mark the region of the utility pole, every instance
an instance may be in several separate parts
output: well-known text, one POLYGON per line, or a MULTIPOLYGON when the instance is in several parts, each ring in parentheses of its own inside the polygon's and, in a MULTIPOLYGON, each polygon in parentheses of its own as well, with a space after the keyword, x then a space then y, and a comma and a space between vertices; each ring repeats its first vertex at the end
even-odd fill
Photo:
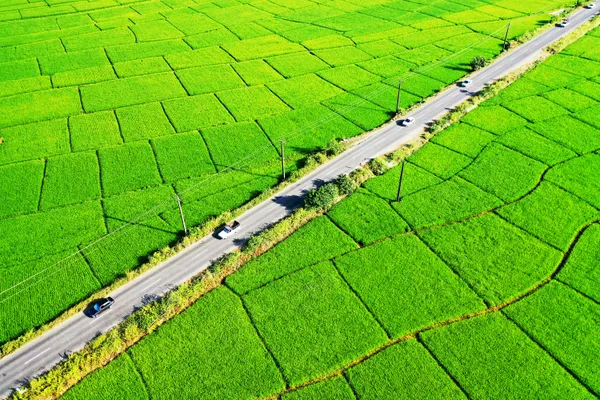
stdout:
POLYGON ((286 179, 285 166, 285 151, 284 146, 285 142, 282 138, 280 141, 281 145, 281 161, 282 175, 284 181, 286 179))
POLYGON ((399 182, 396 200, 397 202, 400 201, 401 195, 401 190, 403 182, 403 178, 405 165, 405 161, 403 160, 402 162, 400 175, 399 178, 399 182))
POLYGON ((176 194, 176 197, 180 214, 185 235, 187 236, 188 233, 185 221, 183 212, 180 198, 178 194, 176 194))
POLYGON ((504 39, 503 47, 503 51, 506 51, 507 49, 507 41, 510 28, 511 24, 512 23, 508 23, 507 28, 504 39))
POLYGON ((401 88, 403 81, 401 80, 399 80, 398 91, 396 107, 396 113, 398 114, 400 109, 401 93, 401 88))

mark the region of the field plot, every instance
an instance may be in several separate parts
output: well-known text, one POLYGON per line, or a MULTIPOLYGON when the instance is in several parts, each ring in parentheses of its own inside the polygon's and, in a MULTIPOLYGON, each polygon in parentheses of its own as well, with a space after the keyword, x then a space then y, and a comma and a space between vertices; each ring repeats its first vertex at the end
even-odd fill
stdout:
MULTIPOLYGON (((593 399, 600 395, 600 371, 597 366, 600 312, 600 180, 600 136, 596 84, 588 70, 570 71, 568 63, 557 61, 539 66, 451 126, 405 160, 401 197, 397 201, 400 165, 368 181, 347 198, 226 279, 225 284, 129 351, 153 398, 168 397, 187 384, 206 394, 197 379, 211 367, 231 359, 236 379, 229 377, 229 369, 214 368, 210 383, 229 398, 267 397, 275 394, 284 399, 511 398, 593 399), (244 372, 236 361, 267 353, 258 371, 244 372), (189 354, 201 355, 204 365, 189 365, 189 354), (539 106, 560 110, 560 115, 549 118, 539 106), (183 371, 157 383, 166 369, 183 371), (205 324, 219 335, 206 342, 205 324), (245 329, 239 336, 223 332, 241 326, 245 329), (257 373, 266 376, 264 384, 256 384, 257 373), (543 76, 555 76, 560 82, 545 82, 543 76), (217 298, 228 305, 212 308, 217 298), (236 349, 227 340, 243 341, 236 349)), ((497 18, 526 18, 533 5, 504 0, 471 12, 463 4, 440 2, 439 7, 423 6, 419 12, 390 14, 387 3, 364 10, 358 18, 334 12, 311 30, 294 21, 316 19, 312 7, 298 7, 286 22, 259 24, 278 30, 289 40, 303 40, 318 50, 350 46, 330 30, 345 28, 366 54, 383 50, 365 39, 399 42, 407 48, 409 32, 394 38, 396 21, 467 35, 445 17, 479 20, 498 10, 497 18)), ((346 92, 293 111, 251 122, 200 129, 211 155, 222 158, 228 141, 248 135, 248 142, 263 142, 266 136, 272 143, 313 120, 327 115, 327 108, 352 96, 346 92)), ((371 122, 394 106, 388 97, 379 98, 320 130, 306 129, 312 136, 290 140, 291 153, 304 154, 371 122)), ((144 203, 127 193, 104 201, 114 218, 108 225, 113 230, 137 211, 131 204, 144 203)), ((305 77, 314 81, 330 69, 285 80, 270 73, 266 62, 255 60, 245 71, 258 70, 260 79, 274 80, 266 86, 280 97, 275 84, 305 77)), ((198 215, 218 201, 209 187, 202 187, 189 196, 195 201, 183 205, 198 215)), ((220 187, 241 192, 248 176, 237 171, 219 183, 220 187)), ((173 193, 170 184, 141 190, 156 201, 173 193)), ((177 210, 172 207, 160 215, 177 231, 177 210)), ((177 192, 193 187, 201 178, 174 181, 177 192)), ((577 42, 566 50, 570 57, 587 57, 577 42)), ((357 97, 386 83, 378 82, 353 91, 357 97)), ((105 279, 118 270, 102 270, 92 262, 94 272, 105 279)), ((574 70, 590 63, 572 62, 574 70)), ((398 1, 396 7, 415 7, 398 1)), ((412 33, 416 41, 428 39, 412 33)), ((266 146, 274 157, 277 150, 266 146)))
MULTIPOLYGON (((522 24, 515 37, 535 28, 547 15, 540 9, 561 6, 549 0, 540 1, 533 7, 494 0, 483 3, 408 3, 389 0, 341 1, 215 1, 94 1, 50 0, 30 3, 12 2, 0 6, 0 167, 0 224, 10 227, 11 236, 0 236, 2 268, 19 271, 37 259, 79 249, 136 217, 122 198, 139 199, 167 184, 179 192, 189 224, 196 225, 246 202, 278 182, 276 167, 278 140, 286 140, 287 171, 296 170, 308 154, 326 147, 332 139, 350 138, 387 121, 394 115, 397 80, 409 75, 401 105, 408 108, 467 73, 469 58, 480 53, 491 59, 501 51, 498 37, 486 38, 486 34, 511 21, 522 24), (70 212, 71 208, 95 211, 85 212, 81 222, 68 215, 54 246, 52 224, 42 223, 52 234, 45 234, 35 224, 70 212), (468 46, 473 48, 434 69, 432 65, 468 46), (237 170, 218 178, 214 176, 235 162, 237 170), (14 249, 31 242, 31 231, 37 235, 30 249, 14 249)), ((90 266, 103 284, 145 261, 150 253, 182 236, 175 208, 167 208, 138 222, 121 236, 88 253, 90 266)), ((419 164, 418 175, 407 181, 406 193, 450 174, 449 159, 465 161, 476 155, 447 145, 446 152, 454 152, 437 167, 419 164)), ((568 63, 558 60, 549 68, 555 75, 587 83, 596 61, 577 61, 585 75, 568 73, 568 63)), ((365 235, 365 226, 346 227, 355 239, 366 243, 402 229, 406 226, 383 227, 375 234, 365 235)), ((594 90, 587 85, 570 94, 579 104, 577 121, 589 119, 585 100, 594 90)), ((540 98, 570 112, 575 109, 559 101, 565 97, 558 93, 540 98)), ((392 208, 380 202, 387 211, 377 217, 400 219, 392 208)), ((38 319, 22 329, 33 328, 44 321, 38 319)), ((149 209, 159 204, 143 201, 149 209)))

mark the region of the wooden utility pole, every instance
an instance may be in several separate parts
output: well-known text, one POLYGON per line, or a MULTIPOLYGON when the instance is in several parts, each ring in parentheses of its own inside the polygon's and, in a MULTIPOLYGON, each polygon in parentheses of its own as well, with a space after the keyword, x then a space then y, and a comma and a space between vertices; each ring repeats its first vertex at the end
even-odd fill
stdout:
POLYGON ((405 161, 403 160, 402 162, 400 174, 399 178, 399 182, 396 200, 397 202, 400 201, 401 195, 401 191, 403 182, 403 178, 405 165, 405 161))
POLYGON ((176 197, 180 214, 185 235, 187 236, 188 233, 185 221, 180 198, 177 193, 176 196, 176 197))
POLYGON ((508 23, 507 28, 504 39, 503 47, 503 51, 506 51, 507 49, 507 41, 509 32, 511 25, 511 23, 508 23))
POLYGON ((284 181, 286 179, 285 166, 285 152, 284 145, 285 143, 283 139, 280 140, 281 146, 281 161, 282 175, 284 181))
POLYGON ((400 108, 401 94, 401 88, 403 81, 401 80, 399 80, 398 90, 396 108, 396 113, 399 113, 400 108))

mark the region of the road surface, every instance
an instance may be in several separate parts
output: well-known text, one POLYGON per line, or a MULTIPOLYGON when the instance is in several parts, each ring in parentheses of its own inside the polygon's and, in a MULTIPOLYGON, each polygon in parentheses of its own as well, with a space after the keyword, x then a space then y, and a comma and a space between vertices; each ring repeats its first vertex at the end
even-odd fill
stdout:
POLYGON ((477 73, 471 78, 473 82, 467 89, 452 87, 408 114, 417 120, 411 127, 400 127, 394 121, 379 129, 345 152, 239 217, 240 226, 233 236, 225 240, 218 240, 211 236, 204 238, 177 255, 114 291, 110 296, 117 301, 112 310, 95 319, 91 319, 82 314, 76 315, 9 355, 0 360, 0 398, 7 395, 27 381, 47 371, 62 360, 62 355, 79 350, 100 332, 105 332, 119 323, 141 305, 148 296, 160 296, 176 286, 192 278, 208 267, 212 261, 234 250, 239 244, 239 239, 248 237, 290 214, 293 209, 301 206, 303 194, 320 182, 330 180, 343 173, 349 173, 374 157, 388 153, 417 137, 423 132, 427 123, 438 118, 454 107, 465 101, 485 85, 502 77, 539 56, 540 51, 576 28, 592 17, 597 11, 584 9, 570 17, 570 24, 565 28, 552 28, 520 47, 516 48, 477 73))

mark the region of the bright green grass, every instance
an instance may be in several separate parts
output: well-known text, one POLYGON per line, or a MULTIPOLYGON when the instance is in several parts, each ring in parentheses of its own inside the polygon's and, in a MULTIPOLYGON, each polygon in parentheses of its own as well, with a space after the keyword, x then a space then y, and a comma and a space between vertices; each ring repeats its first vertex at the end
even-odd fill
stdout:
POLYGON ((229 42, 234 42, 239 40, 237 36, 230 31, 224 28, 220 28, 213 30, 186 37, 185 40, 193 49, 197 49, 207 47, 214 46, 229 42))
POLYGON ((242 167, 249 163, 253 165, 257 165, 261 162, 278 160, 279 156, 275 148, 263 131, 253 122, 233 124, 222 127, 210 128, 202 131, 202 135, 206 141, 211 157, 219 171, 232 165, 242 167), (256 156, 254 152, 261 152, 256 156), (252 157, 247 157, 252 154, 252 157))
POLYGON ((176 72, 183 85, 189 94, 193 95, 211 93, 219 91, 244 87, 244 83, 234 70, 228 65, 218 65, 214 66, 187 69, 176 72))
POLYGON ((484 309, 486 305, 463 281, 414 235, 404 235, 337 257, 334 262, 345 279, 394 339, 441 322, 484 309))
POLYGON ((543 136, 575 151, 580 154, 589 152, 600 148, 600 130, 597 129, 581 121, 570 116, 565 116, 532 125, 531 129, 543 136))
POLYGON ((498 106, 491 106, 489 107, 480 107, 467 114, 466 116, 462 118, 462 121, 479 128, 496 134, 503 134, 523 126, 527 124, 528 121, 502 107, 498 106))
POLYGON ((461 177, 472 183, 491 194, 496 196, 506 202, 515 200, 529 192, 539 181, 543 172, 548 168, 540 162, 509 149, 501 145, 495 144, 489 146, 469 167, 459 173, 461 177))
POLYGON ((322 382, 318 382, 281 396, 283 400, 354 400, 355 398, 352 390, 343 377, 339 376, 322 382))
POLYGON ((110 59, 114 63, 159 56, 165 56, 177 53, 189 51, 189 46, 180 40, 169 40, 160 42, 128 44, 124 45, 107 47, 106 51, 110 59))
POLYGON ((90 112, 115 108, 184 96, 186 95, 185 91, 175 76, 171 73, 165 73, 148 76, 134 77, 99 83, 95 85, 86 86, 81 89, 81 95, 84 108, 87 112, 90 112))
POLYGON ((581 81, 577 83, 569 86, 571 89, 579 93, 592 98, 597 101, 600 101, 600 85, 591 81, 584 80, 586 81, 581 81))
POLYGON ((171 71, 169 66, 162 57, 155 57, 151 58, 139 59, 119 63, 115 63, 114 68, 119 78, 124 78, 134 76, 167 72, 171 71))
POLYGON ((29 92, 33 92, 48 89, 49 89, 53 86, 49 77, 41 76, 29 78, 0 82, 0 97, 5 97, 29 92))
POLYGON ((582 236, 580 236, 565 265, 559 273, 557 277, 561 282, 564 282, 598 302, 600 301, 600 270, 599 266, 600 254, 600 225, 594 224, 585 230, 582 236))
POLYGON ((253 60, 255 61, 250 61, 232 64, 232 66, 235 70, 245 82, 248 85, 260 85, 283 79, 281 75, 268 64, 264 61, 260 60, 253 60))
POLYGON ((360 189, 343 202, 333 207, 328 213, 329 217, 343 230, 347 233, 357 242, 364 245, 380 239, 407 231, 409 228, 405 221, 391 208, 388 202, 366 190, 360 189))
POLYGON ((582 109, 588 108, 598 103, 591 98, 572 90, 564 88, 560 88, 543 94, 544 97, 564 108, 572 112, 582 109))
POLYGON ((205 296, 189 309, 130 350, 130 354, 146 385, 151 398, 192 397, 217 399, 222 398, 249 398, 264 397, 284 389, 284 384, 275 364, 256 333, 238 298, 225 288, 218 288, 205 296), (168 357, 163 357, 163 351, 167 352, 168 357))
POLYGON ((79 384, 60 397, 65 400, 80 400, 89 399, 95 397, 109 399, 119 399, 144 400, 149 398, 143 382, 132 361, 128 354, 124 354, 114 360, 104 368, 100 369, 89 375, 79 384))
POLYGON ((134 25, 131 29, 136 36, 137 42, 142 42, 173 39, 185 36, 183 33, 167 21, 152 21, 154 22, 144 23, 138 25, 134 25))
POLYGON ((394 114, 377 105, 351 93, 344 93, 323 102, 323 104, 366 131, 373 129, 387 122, 394 114))
POLYGON ((600 165, 600 155, 591 154, 575 159, 569 161, 553 168, 546 174, 545 179, 570 192, 583 199, 597 208, 600 208, 600 183, 596 178, 596 173, 600 165))
POLYGON ((589 387, 597 393, 600 389, 600 367, 595 361, 595 356, 600 350, 600 309, 599 305, 579 294, 561 283, 551 281, 549 284, 533 294, 506 309, 505 313, 563 364, 589 387))
POLYGON ((215 168, 211 160, 202 136, 196 132, 190 132, 190 133, 171 135, 164 137, 152 139, 152 146, 156 156, 156 161, 159 167, 162 178, 166 181, 170 182, 194 176, 199 176, 211 174, 215 172, 215 168))
POLYGON ((405 73, 417 66, 412 62, 406 61, 393 56, 387 56, 364 62, 357 64, 362 68, 374 74, 387 78, 405 73))
POLYGON ((503 204, 497 197, 487 193, 459 177, 454 177, 444 182, 430 187, 411 195, 402 198, 400 202, 392 204, 398 212, 410 225, 412 229, 440 225, 452 222, 490 210, 503 204))
MULTIPOLYGON (((401 192, 401 196, 406 196, 441 182, 441 179, 419 167, 411 163, 405 163, 405 167, 401 192)), ((399 182, 402 166, 396 166, 388 171, 383 175, 372 178, 364 183, 364 187, 373 193, 387 200, 395 201, 397 197, 399 182)))
POLYGON ((302 76, 272 83, 268 85, 273 92, 289 105, 295 109, 306 107, 318 102, 331 98, 344 92, 342 90, 329 83, 317 76, 312 74, 308 74, 302 76))
POLYGON ((0 198, 2 198, 2 202, 0 202, 0 217, 37 211, 38 207, 41 187, 44 176, 44 170, 45 166, 43 161, 30 161, 30 162, 8 165, 0 168, 0 198))
POLYGON ((261 37, 223 44, 223 48, 238 61, 244 61, 263 58, 278 55, 296 52, 305 50, 304 48, 297 44, 288 41, 280 36, 274 35, 270 35, 261 37))
POLYGON ((155 185, 163 182, 159 173, 151 146, 147 143, 140 142, 99 150, 98 155, 101 171, 102 190, 104 195, 108 196, 155 185), (128 174, 123 172, 128 170, 128 174))
POLYGON ((480 105, 484 106, 499 105, 501 104, 531 96, 535 96, 547 92, 551 89, 541 83, 528 79, 526 74, 502 90, 495 96, 487 100, 480 105))
POLYGON ((552 358, 533 342, 517 327, 499 313, 477 317, 423 333, 425 343, 438 359, 457 380, 469 395, 474 398, 503 398, 536 399, 547 396, 553 398, 585 399, 593 397, 580 384, 555 362, 552 358))
POLYGON ((493 214, 488 214, 477 218, 435 229, 424 231, 419 234, 428 245, 445 261, 481 296, 490 304, 499 304, 527 291, 555 271, 559 264, 562 254, 493 214))
POLYGON ((84 51, 72 52, 42 57, 39 60, 42 75, 53 75, 57 73, 95 67, 110 65, 110 63, 105 53, 102 49, 93 49, 84 51))
POLYGON ((408 160, 420 167, 443 179, 448 179, 469 165, 472 161, 472 159, 461 154, 433 143, 428 143, 417 152, 412 155, 408 160))
MULTIPOLYGON (((435 79, 419 74, 411 75, 402 85, 402 89, 419 97, 424 99, 432 95, 443 88, 445 84, 435 79)), ((391 79, 385 82, 396 85, 399 80, 395 78, 391 78, 391 79)))
MULTIPOLYGON (((301 44, 311 50, 315 50, 341 47, 351 45, 353 44, 352 40, 344 36, 340 35, 333 34, 325 36, 319 38, 309 39, 303 42, 301 44)), ((364 48, 360 50, 366 51, 364 48)))
POLYGON ((570 244, 582 227, 591 222, 600 218, 600 212, 581 200, 550 183, 542 182, 542 184, 529 195, 517 202, 509 205, 498 210, 499 214, 512 223, 518 226, 547 243, 564 251, 568 249, 570 244))
POLYGON ((527 74, 527 78, 536 82, 553 88, 566 87, 573 85, 583 78, 568 72, 555 69, 545 65, 541 65, 534 69, 534 70, 527 74))
POLYGON ((315 72, 329 68, 329 66, 317 57, 305 52, 279 56, 267 59, 268 64, 284 77, 288 78, 315 72))
POLYGON ((72 71, 60 72, 52 76, 52 83, 55 88, 61 87, 74 86, 101 82, 116 79, 113 69, 109 64, 104 66, 94 67, 75 70, 72 71))
POLYGON ((276 146, 281 139, 285 140, 285 148, 286 154, 302 155, 327 146, 331 139, 339 139, 352 137, 362 133, 361 129, 336 113, 320 105, 315 105, 257 121, 267 135, 276 146))
POLYGON ((164 102, 164 108, 168 117, 175 127, 178 132, 182 132, 219 125, 233 122, 233 117, 214 95, 208 94, 183 98, 164 102))
POLYGON ((3 117, 0 121, 0 129, 6 127, 60 118, 81 113, 81 105, 78 92, 76 88, 62 88, 28 93, 8 97, 0 98, 0 113, 3 117), (53 107, 48 107, 48 104, 53 104, 53 107))
MULTIPOLYGON (((357 95, 377 105, 382 107, 388 111, 395 113, 396 109, 397 95, 397 87, 393 87, 384 83, 379 82, 374 84, 361 87, 352 91, 352 93, 357 95)), ((400 99, 400 108, 407 108, 416 104, 422 99, 407 92, 403 92, 400 99)))
POLYGON ((92 33, 63 38, 63 43, 67 51, 71 52, 91 49, 110 46, 128 44, 135 42, 135 36, 128 28, 117 28, 105 31, 97 31, 92 33))
POLYGON ((354 65, 349 65, 326 70, 319 73, 322 78, 340 88, 346 91, 352 90, 380 81, 379 77, 354 65))
POLYGON ((0 165, 19 161, 42 158, 44 156, 50 156, 70 152, 69 137, 66 118, 54 120, 2 129, 0 129, 0 136, 5 141, 0 147, 0 165))
POLYGON ((95 153, 91 152, 83 152, 48 158, 47 163, 40 205, 42 209, 50 208, 78 203, 99 198, 101 193, 98 160, 95 153))
POLYGON ((288 111, 289 107, 285 104, 267 88, 262 86, 253 86, 255 87, 237 89, 218 93, 217 96, 238 122, 243 121, 260 119, 270 115, 282 113, 288 111))
POLYGON ((350 290, 329 262, 325 262, 294 273, 248 294, 244 296, 244 301, 256 327, 277 360, 284 374, 290 383, 297 384, 335 370, 365 353, 376 348, 387 340, 384 332, 355 295, 350 290))
POLYGON ((433 137, 430 141, 473 158, 477 157, 486 146, 497 137, 492 134, 468 124, 458 123, 449 127, 433 137))
POLYGON ((117 109, 116 114, 124 141, 129 142, 163 136, 176 133, 166 116, 163 109, 159 103, 149 103, 147 104, 139 105, 117 109))
POLYGON ((553 68, 589 78, 591 78, 599 75, 600 67, 600 63, 580 57, 563 54, 558 54, 546 60, 545 65, 553 68))
POLYGON ((0 82, 35 77, 39 76, 39 69, 35 60, 23 60, 7 63, 0 63, 0 82))
POLYGON ((352 239, 345 234, 326 217, 320 217, 305 225, 285 240, 263 255, 245 265, 239 272, 227 278, 227 285, 240 293, 245 293, 292 272, 315 263, 332 258, 358 247, 352 239))
POLYGON ((316 55, 328 64, 335 67, 345 65, 366 61, 372 59, 370 55, 353 46, 349 46, 345 47, 338 47, 330 49, 318 50, 313 51, 316 55))
POLYGON ((74 116, 69 119, 69 128, 71 135, 71 143, 73 150, 77 151, 98 149, 103 147, 119 145, 122 141, 119 130, 119 126, 116 118, 114 112, 109 111, 74 116))
POLYGON ((580 110, 574 115, 579 119, 600 130, 600 122, 598 119, 598 114, 600 111, 600 104, 596 105, 596 106, 582 110, 580 110))
POLYGON ((527 128, 522 128, 509 132, 498 139, 498 143, 500 143, 507 147, 519 152, 525 155, 548 165, 553 165, 577 156, 574 152, 563 146, 538 134, 527 128))
POLYGON ((350 369, 347 374, 352 385, 361 399, 370 400, 394 400, 400 398, 423 399, 465 399, 466 397, 423 346, 412 339, 407 341, 401 342, 386 349, 360 364, 350 369))
POLYGON ((532 96, 502 104, 506 107, 506 108, 534 123, 544 121, 553 118, 560 117, 568 112, 567 110, 544 98, 539 96, 532 96))

